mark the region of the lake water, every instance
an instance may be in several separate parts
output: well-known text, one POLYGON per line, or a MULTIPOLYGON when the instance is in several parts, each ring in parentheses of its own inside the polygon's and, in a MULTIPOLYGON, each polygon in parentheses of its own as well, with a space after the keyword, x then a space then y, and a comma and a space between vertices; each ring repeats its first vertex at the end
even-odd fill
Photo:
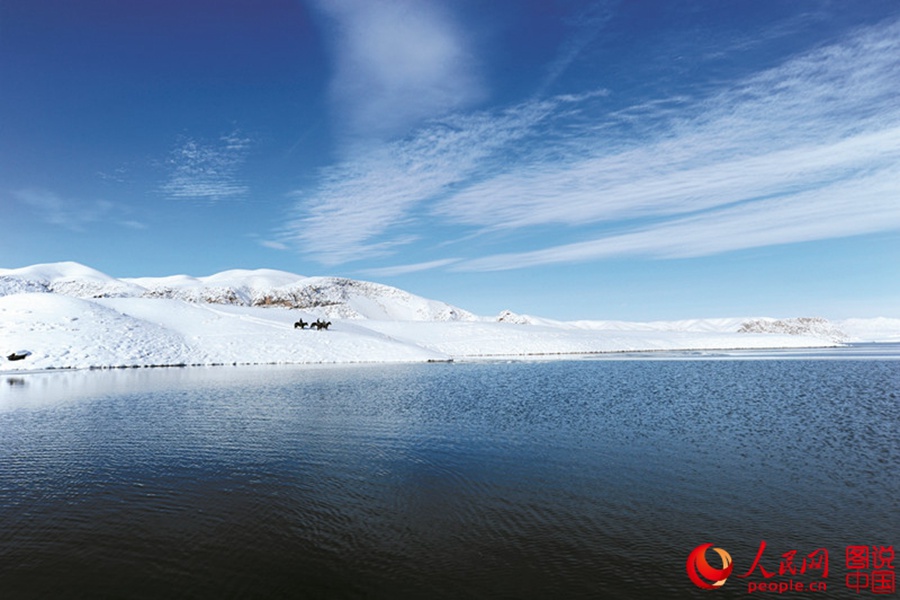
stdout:
POLYGON ((849 545, 888 546, 900 543, 900 351, 896 345, 810 352, 617 357, 613 360, 315 367, 146 369, 0 376, 0 598, 746 598, 749 582, 827 582, 827 593, 796 593, 785 597, 867 597, 846 587, 845 549, 849 545), (688 553, 703 542, 728 550, 736 568, 721 590, 697 589, 685 573, 688 553), (796 564, 820 547, 829 550, 829 577, 813 570, 791 577, 777 573, 782 554, 797 550, 796 564), (776 575, 768 581, 757 571, 744 579, 763 540, 767 544, 759 565, 776 575))

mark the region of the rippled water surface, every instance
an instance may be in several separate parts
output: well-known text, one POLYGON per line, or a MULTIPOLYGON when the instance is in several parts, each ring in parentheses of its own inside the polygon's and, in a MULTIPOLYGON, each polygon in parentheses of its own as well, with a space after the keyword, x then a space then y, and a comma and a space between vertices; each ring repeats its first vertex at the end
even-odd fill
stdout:
POLYGON ((900 543, 900 362, 895 347, 877 353, 789 357, 661 360, 653 359, 351 367, 163 369, 0 376, 0 598, 659 598, 747 596, 747 579, 730 578, 720 591, 703 592, 687 579, 685 561, 692 548, 709 541, 730 551, 737 571, 747 571, 764 539, 763 567, 777 571, 781 554, 798 549, 798 558, 825 546, 831 558, 827 597, 859 597, 845 587, 844 549, 850 544, 887 545, 900 543))

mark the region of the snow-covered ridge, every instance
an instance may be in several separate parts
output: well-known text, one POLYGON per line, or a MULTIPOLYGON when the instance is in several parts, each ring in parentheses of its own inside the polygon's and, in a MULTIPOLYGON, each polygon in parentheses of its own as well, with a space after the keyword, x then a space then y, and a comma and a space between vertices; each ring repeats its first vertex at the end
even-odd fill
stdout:
POLYGON ((125 297, 139 295, 143 292, 142 288, 121 280, 116 279, 96 270, 74 262, 55 263, 35 265, 18 269, 0 269, 0 296, 17 293, 34 292, 56 293, 76 297, 125 297))
POLYGON ((225 304, 243 306, 277 306, 311 311, 322 318, 445 321, 477 319, 471 313, 443 302, 426 299, 386 285, 337 277, 306 277, 288 272, 268 269, 248 270, 229 270, 206 277, 176 276, 117 279, 78 263, 66 262, 38 265, 17 269, 0 269, 0 296, 21 293, 55 293, 78 298, 109 298, 132 297, 181 300, 194 303, 225 304))

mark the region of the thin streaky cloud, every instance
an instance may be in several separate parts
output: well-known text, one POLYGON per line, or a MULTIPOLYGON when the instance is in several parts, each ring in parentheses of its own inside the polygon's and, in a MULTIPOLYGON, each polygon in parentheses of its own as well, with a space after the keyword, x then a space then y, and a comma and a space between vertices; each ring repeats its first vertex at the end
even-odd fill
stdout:
POLYGON ((869 170, 900 162, 900 129, 899 125, 890 129, 857 135, 828 144, 801 146, 750 157, 742 157, 694 166, 671 166, 671 156, 679 151, 668 143, 612 156, 587 160, 564 169, 549 169, 502 176, 480 185, 473 186, 435 209, 458 222, 495 229, 509 229, 552 223, 571 225, 654 216, 667 216, 691 213, 795 190, 818 186, 837 179, 855 177, 869 170))
POLYGON ((662 259, 698 257, 751 248, 844 237, 900 229, 900 169, 896 165, 854 180, 838 182, 825 187, 782 197, 720 209, 627 233, 527 252, 499 254, 457 263, 452 270, 467 271, 494 271, 566 263, 574 263, 623 256, 637 256, 662 259))
POLYGON ((444 194, 455 185, 462 185, 477 172, 488 165, 491 156, 531 131, 531 125, 554 111, 550 102, 535 102, 512 109, 501 115, 476 114, 445 119, 422 128, 411 138, 384 144, 356 160, 342 163, 324 170, 318 188, 311 193, 298 191, 291 194, 295 201, 292 217, 280 233, 280 239, 315 257, 324 264, 332 265, 392 253, 398 247, 415 241, 419 236, 392 232, 414 222, 413 211, 424 201, 444 194))

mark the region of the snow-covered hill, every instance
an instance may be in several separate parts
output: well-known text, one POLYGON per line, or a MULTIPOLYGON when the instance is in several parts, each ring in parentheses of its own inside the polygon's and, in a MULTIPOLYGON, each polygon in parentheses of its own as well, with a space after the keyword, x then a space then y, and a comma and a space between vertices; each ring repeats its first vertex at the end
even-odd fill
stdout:
POLYGON ((642 323, 591 321, 564 322, 506 312, 495 318, 480 317, 443 302, 430 300, 382 284, 330 277, 306 277, 276 270, 233 270, 206 277, 175 276, 160 278, 117 279, 76 263, 57 263, 0 271, 0 371, 129 366, 286 363, 321 363, 426 361, 481 357, 562 356, 583 353, 655 350, 695 350, 795 348, 833 345, 839 333, 849 340, 900 340, 900 319, 847 320, 833 325, 824 320, 712 319, 642 323), (322 319, 333 321, 327 332, 293 327, 301 319, 307 322, 322 319))
POLYGON ((0 296, 26 292, 47 292, 82 298, 133 296, 140 295, 145 290, 126 281, 113 278, 89 267, 73 262, 56 263, 35 265, 18 269, 0 269, 0 296))
POLYGON ((268 269, 248 270, 230 270, 206 277, 176 276, 116 279, 78 263, 65 262, 38 265, 17 269, 0 269, 0 296, 31 292, 49 292, 80 298, 136 297, 181 300, 195 303, 228 304, 243 306, 276 306, 306 310, 322 318, 444 321, 477 319, 471 313, 443 302, 426 299, 386 285, 335 277, 306 277, 288 272, 268 269))

